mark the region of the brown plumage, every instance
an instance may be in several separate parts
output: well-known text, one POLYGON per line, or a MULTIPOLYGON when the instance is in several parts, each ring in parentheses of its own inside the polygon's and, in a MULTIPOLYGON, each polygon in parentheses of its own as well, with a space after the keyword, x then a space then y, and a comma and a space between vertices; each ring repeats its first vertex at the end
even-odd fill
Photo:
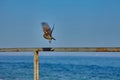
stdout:
POLYGON ((41 23, 42 25, 44 34, 43 35, 44 38, 50 41, 49 42, 50 44, 51 40, 55 40, 56 39, 52 37, 52 33, 54 28, 54 24, 52 30, 47 23, 43 22, 41 23))

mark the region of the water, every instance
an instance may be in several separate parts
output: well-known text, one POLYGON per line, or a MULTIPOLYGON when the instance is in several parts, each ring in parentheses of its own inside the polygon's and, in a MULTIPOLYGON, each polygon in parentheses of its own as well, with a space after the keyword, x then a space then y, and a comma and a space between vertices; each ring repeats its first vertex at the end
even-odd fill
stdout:
MULTIPOLYGON (((43 80, 120 80, 120 58, 104 57, 81 57, 61 56, 48 56, 50 57, 44 56, 40 56, 40 79, 43 80)), ((0 56, 0 80, 33 80, 33 56, 0 56)))

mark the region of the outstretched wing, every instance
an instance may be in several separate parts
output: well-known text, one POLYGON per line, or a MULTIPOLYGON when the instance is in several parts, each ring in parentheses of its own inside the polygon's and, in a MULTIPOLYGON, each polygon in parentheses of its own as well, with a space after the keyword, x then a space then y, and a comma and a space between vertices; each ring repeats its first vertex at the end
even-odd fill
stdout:
POLYGON ((51 35, 54 29, 55 23, 52 28, 51 33, 51 35))
POLYGON ((44 34, 47 35, 51 35, 52 32, 51 29, 47 23, 43 22, 41 23, 42 25, 44 34))

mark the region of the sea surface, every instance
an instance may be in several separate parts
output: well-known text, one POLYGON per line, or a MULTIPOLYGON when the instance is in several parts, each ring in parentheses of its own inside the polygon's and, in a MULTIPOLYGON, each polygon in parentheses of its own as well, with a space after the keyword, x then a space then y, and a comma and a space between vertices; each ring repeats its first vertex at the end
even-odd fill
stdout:
MULTIPOLYGON (((91 57, 73 56, 39 56, 39 62, 40 76, 40 80, 120 80, 120 58, 118 57, 91 57)), ((0 56, 0 80, 33 80, 33 56, 0 56)))

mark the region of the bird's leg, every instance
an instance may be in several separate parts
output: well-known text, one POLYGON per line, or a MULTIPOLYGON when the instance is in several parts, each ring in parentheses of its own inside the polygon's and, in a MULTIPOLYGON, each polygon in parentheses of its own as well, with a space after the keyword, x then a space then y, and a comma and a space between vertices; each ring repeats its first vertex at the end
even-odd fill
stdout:
POLYGON ((49 43, 51 43, 51 40, 49 40, 49 43))

